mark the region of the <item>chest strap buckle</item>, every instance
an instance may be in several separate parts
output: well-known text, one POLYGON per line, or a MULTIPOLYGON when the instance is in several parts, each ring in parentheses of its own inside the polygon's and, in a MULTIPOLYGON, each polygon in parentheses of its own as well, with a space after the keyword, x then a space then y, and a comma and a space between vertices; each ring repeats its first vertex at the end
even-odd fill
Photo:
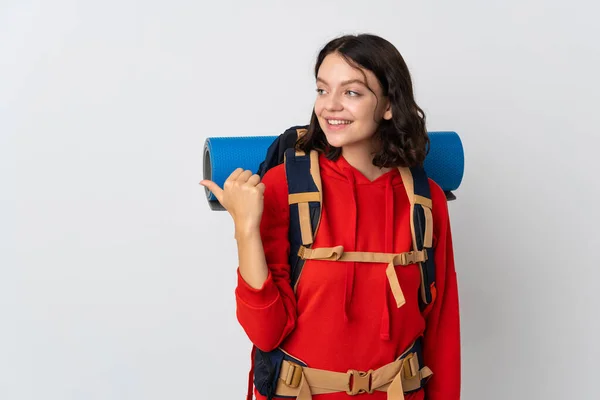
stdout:
POLYGON ((372 374, 373 370, 369 370, 368 372, 364 372, 355 370, 350 370, 347 372, 348 376, 348 388, 346 393, 353 396, 364 393, 372 394, 375 391, 372 387, 372 374))

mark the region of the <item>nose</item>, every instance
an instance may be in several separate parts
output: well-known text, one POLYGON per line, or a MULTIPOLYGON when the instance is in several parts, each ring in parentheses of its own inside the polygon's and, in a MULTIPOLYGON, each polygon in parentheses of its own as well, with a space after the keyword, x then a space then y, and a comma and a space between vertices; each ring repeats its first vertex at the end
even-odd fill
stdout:
POLYGON ((343 106, 338 95, 334 93, 326 97, 324 106, 327 111, 341 111, 343 108, 343 106))

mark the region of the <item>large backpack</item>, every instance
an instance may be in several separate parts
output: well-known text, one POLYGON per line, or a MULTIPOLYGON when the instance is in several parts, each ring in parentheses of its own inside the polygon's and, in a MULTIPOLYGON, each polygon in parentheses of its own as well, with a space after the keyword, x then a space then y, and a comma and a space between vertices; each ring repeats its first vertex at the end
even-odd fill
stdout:
MULTIPOLYGON (((307 131, 308 126, 293 126, 277 137, 269 147, 264 161, 260 164, 257 174, 262 178, 269 169, 284 163, 288 185, 290 220, 289 230, 290 252, 290 284, 295 289, 301 274, 305 261, 299 254, 311 247, 318 230, 321 214, 322 192, 318 161, 318 155, 315 150, 308 154, 296 150, 295 145, 299 137, 307 131)), ((420 308, 423 314, 428 313, 436 297, 434 256, 432 242, 433 221, 431 212, 432 208, 429 181, 424 169, 421 167, 399 168, 411 205, 411 230, 413 238, 413 251, 426 254, 425 259, 415 263, 419 265, 421 273, 421 287, 419 299, 420 308)), ((264 352, 253 346, 252 357, 253 367, 249 378, 248 399, 252 399, 252 382, 256 386, 260 393, 272 399, 274 392, 274 385, 278 377, 278 369, 283 359, 289 356, 277 349, 271 352, 264 352)))
MULTIPOLYGON (((264 161, 260 163, 257 173, 262 179, 268 170, 280 164, 285 163, 289 195, 296 195, 298 199, 303 200, 299 195, 311 193, 316 195, 309 201, 300 202, 290 204, 290 222, 289 231, 290 249, 291 285, 295 287, 303 267, 304 261, 298 255, 298 251, 303 244, 308 246, 313 243, 303 243, 300 215, 304 206, 308 204, 310 223, 313 239, 316 235, 321 213, 320 189, 320 176, 311 176, 311 156, 297 153, 294 147, 299 137, 306 132, 308 126, 293 126, 277 137, 269 147, 264 161)), ((411 176, 402 176, 403 180, 412 180, 414 189, 414 196, 410 201, 414 206, 412 217, 413 246, 416 251, 427 249, 428 255, 427 260, 420 264, 422 279, 420 302, 421 311, 425 312, 435 299, 435 273, 432 243, 425 243, 425 235, 427 215, 429 211, 420 203, 431 203, 431 198, 428 178, 423 167, 414 167, 409 169, 411 176)), ((295 196, 289 196, 292 202, 295 196)))

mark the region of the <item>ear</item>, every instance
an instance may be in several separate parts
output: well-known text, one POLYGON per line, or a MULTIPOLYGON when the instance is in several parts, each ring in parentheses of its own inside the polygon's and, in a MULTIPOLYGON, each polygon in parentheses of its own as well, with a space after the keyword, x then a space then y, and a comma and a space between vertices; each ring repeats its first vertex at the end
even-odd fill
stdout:
POLYGON ((393 116, 392 113, 391 104, 389 100, 387 102, 385 111, 383 115, 383 119, 387 120, 391 120, 392 116, 393 116))

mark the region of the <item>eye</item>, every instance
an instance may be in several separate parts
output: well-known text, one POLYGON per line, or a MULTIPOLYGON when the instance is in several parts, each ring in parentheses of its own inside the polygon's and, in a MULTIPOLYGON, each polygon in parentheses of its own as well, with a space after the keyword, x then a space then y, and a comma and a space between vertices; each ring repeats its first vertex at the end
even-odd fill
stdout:
POLYGON ((318 88, 317 87, 316 91, 318 95, 322 95, 324 91, 324 89, 318 88))
POLYGON ((350 90, 345 93, 347 93, 351 96, 349 97, 356 97, 360 96, 360 93, 353 91, 350 90))

